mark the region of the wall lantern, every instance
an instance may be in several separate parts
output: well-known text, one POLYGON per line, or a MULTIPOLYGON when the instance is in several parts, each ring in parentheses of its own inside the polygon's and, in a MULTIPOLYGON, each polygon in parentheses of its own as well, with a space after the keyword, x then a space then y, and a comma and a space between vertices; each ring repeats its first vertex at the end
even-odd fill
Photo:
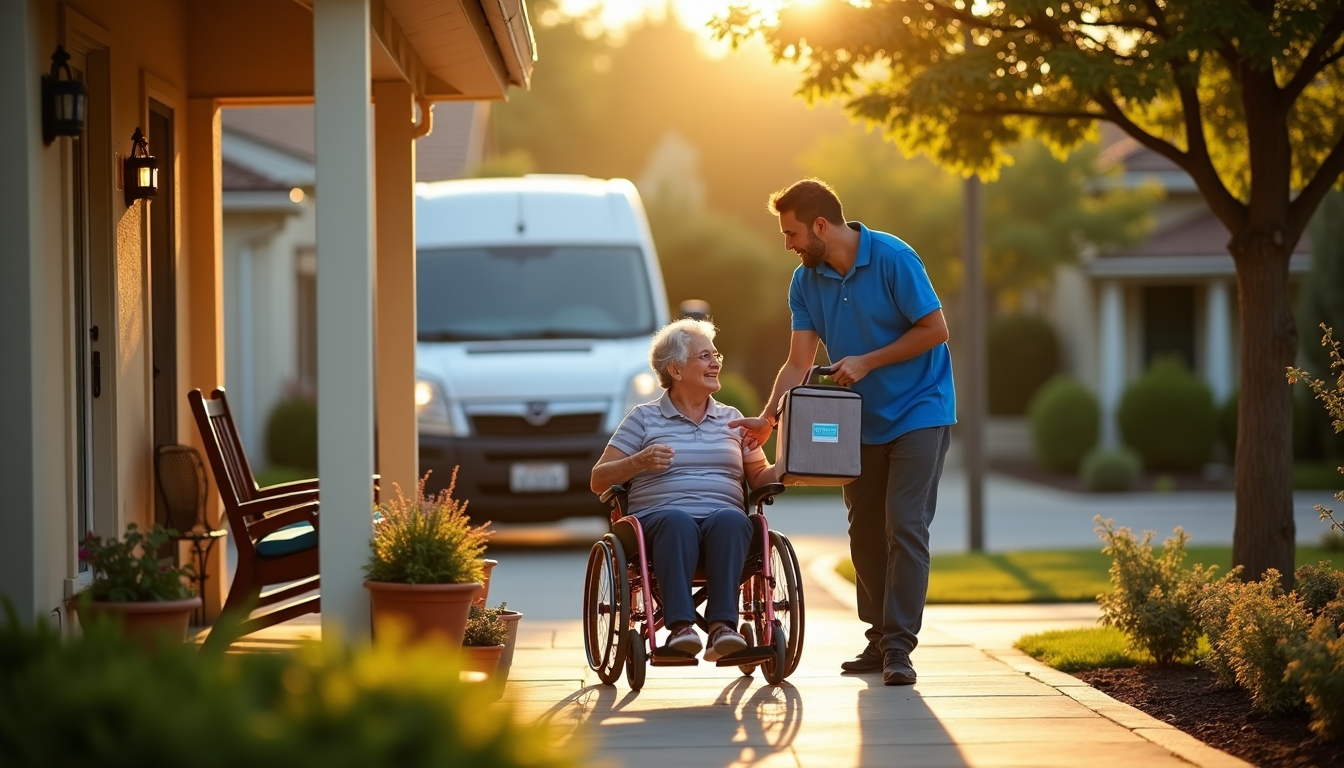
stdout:
POLYGON ((68 65, 70 55, 59 45, 53 54, 50 74, 42 77, 42 115, 44 140, 47 145, 60 136, 79 136, 83 131, 85 120, 87 96, 85 85, 74 78, 68 65), (65 80, 59 77, 63 69, 65 80))
POLYGON ((130 206, 137 200, 152 200, 156 195, 158 183, 158 168, 157 159, 149 154, 146 139, 141 129, 137 126, 132 137, 133 146, 130 156, 126 157, 123 164, 123 180, 126 204, 130 206))

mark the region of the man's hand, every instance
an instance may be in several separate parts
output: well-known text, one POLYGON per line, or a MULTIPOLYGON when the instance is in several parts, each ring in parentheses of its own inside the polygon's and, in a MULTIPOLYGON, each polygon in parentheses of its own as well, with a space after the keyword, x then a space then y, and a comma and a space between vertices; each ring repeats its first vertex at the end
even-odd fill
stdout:
POLYGON ((764 444, 770 437, 773 427, 769 421, 761 417, 746 417, 730 421, 727 425, 730 429, 742 427, 745 440, 749 449, 764 444), (754 440, 755 446, 749 443, 754 440))
POLYGON ((670 467, 674 454, 674 450, 668 446, 660 444, 655 444, 647 447, 633 456, 634 462, 641 470, 656 473, 664 471, 670 467))
POLYGON ((849 386, 863 379, 872 368, 864 356, 849 356, 840 359, 831 365, 832 372, 831 377, 838 385, 849 386))

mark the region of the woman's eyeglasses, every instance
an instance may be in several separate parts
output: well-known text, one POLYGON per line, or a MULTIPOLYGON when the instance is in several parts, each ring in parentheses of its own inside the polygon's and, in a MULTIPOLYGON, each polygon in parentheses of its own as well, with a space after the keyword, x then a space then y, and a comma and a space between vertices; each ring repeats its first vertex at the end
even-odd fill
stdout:
POLYGON ((716 362, 722 364, 725 356, 719 352, 710 352, 706 351, 689 359, 696 359, 708 365, 712 362, 716 362))

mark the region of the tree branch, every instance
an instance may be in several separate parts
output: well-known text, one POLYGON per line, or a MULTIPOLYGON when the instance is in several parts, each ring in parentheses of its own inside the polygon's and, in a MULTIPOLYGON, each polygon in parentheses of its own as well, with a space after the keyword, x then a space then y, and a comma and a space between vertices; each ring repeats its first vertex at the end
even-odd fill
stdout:
POLYGON ((995 107, 974 111, 966 111, 971 115, 1021 116, 1048 119, 1055 118, 1059 119, 1104 120, 1111 119, 1105 112, 1091 112, 1086 110, 1078 111, 1052 111, 1036 110, 1025 108, 1007 108, 995 107))
POLYGON ((1344 135, 1341 135, 1334 147, 1321 164, 1313 178, 1290 204, 1289 221, 1289 233, 1296 238, 1305 229, 1317 208, 1327 193, 1344 172, 1344 135))
POLYGON ((1321 71, 1344 56, 1344 47, 1330 53, 1344 31, 1344 9, 1337 8, 1336 12, 1324 26, 1320 35, 1304 58, 1301 66, 1290 81, 1283 87, 1283 94, 1287 103, 1291 104, 1321 71))

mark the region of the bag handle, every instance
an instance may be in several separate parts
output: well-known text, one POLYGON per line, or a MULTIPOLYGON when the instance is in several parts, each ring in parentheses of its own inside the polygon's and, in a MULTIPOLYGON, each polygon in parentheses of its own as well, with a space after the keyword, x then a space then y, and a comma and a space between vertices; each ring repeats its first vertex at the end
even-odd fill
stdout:
POLYGON ((803 386, 808 384, 812 380, 814 376, 829 376, 834 374, 834 368, 830 366, 815 365, 809 368, 799 386, 803 386))

